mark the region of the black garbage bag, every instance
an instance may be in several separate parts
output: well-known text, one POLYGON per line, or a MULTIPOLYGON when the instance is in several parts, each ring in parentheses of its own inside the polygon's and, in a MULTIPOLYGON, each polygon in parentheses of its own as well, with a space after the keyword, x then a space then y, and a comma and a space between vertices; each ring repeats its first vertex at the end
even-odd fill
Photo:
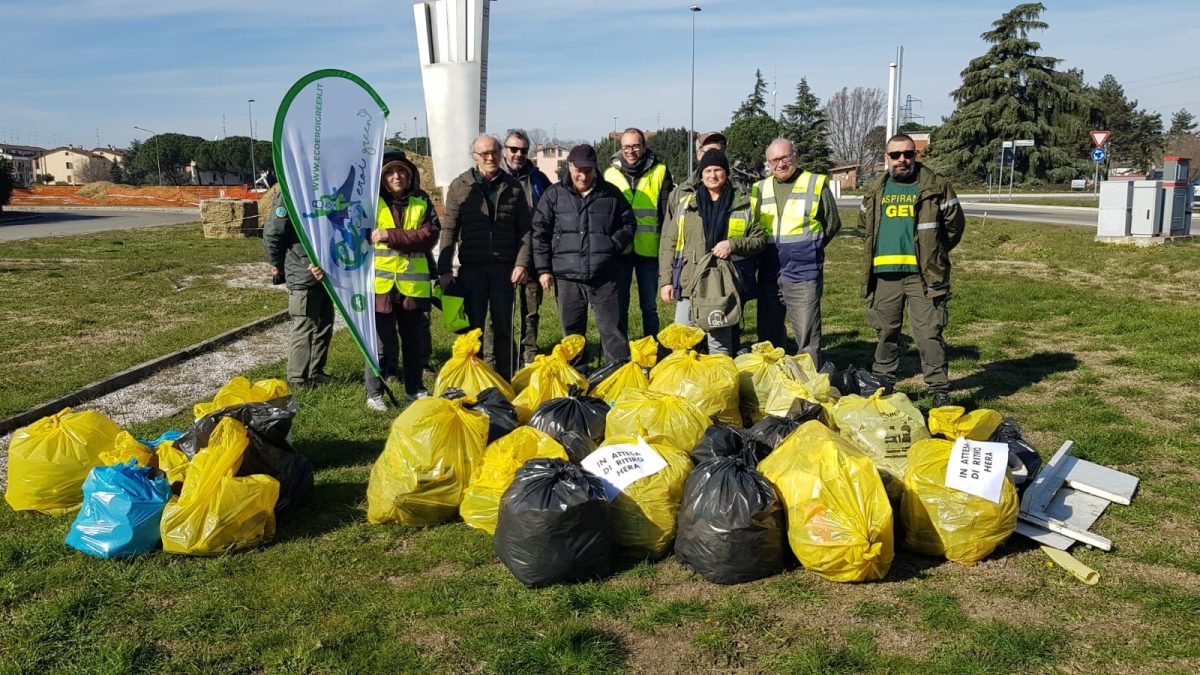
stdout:
POLYGON ((781 499, 773 485, 741 457, 717 457, 694 468, 685 485, 674 549, 680 563, 711 582, 721 584, 743 583, 779 573, 784 569, 787 544, 785 510, 781 499))
MULTIPOLYGON (((515 408, 497 387, 490 387, 481 391, 477 397, 475 403, 463 407, 484 413, 489 418, 488 440, 489 444, 515 430, 520 424, 517 413, 515 408)), ((465 392, 458 388, 449 388, 442 395, 443 399, 454 400, 466 396, 465 392)))
POLYGON ((498 558, 519 581, 530 588, 607 576, 611 572, 612 534, 609 506, 601 481, 570 462, 559 459, 531 459, 518 470, 512 483, 502 496, 494 540, 494 550, 498 558))
POLYGON ((583 395, 577 387, 571 387, 569 396, 552 399, 539 406, 529 421, 529 425, 547 434, 563 445, 572 461, 578 463, 589 454, 604 440, 606 416, 610 408, 605 400, 583 395))
POLYGON ((1023 493, 1040 469, 1042 460, 1037 450, 1024 439, 1019 424, 1013 418, 1005 418, 989 438, 990 442, 1002 442, 1008 444, 1010 459, 1010 475, 1019 494, 1023 493), (1014 467, 1014 461, 1020 465, 1014 467))
POLYGON ((877 374, 870 371, 853 367, 834 373, 831 377, 831 383, 843 396, 850 395, 870 396, 880 388, 884 388, 884 395, 891 395, 894 390, 894 379, 886 375, 877 374))
POLYGON ((789 434, 802 424, 811 420, 824 421, 824 409, 817 403, 803 399, 795 399, 786 417, 782 417, 771 415, 766 416, 747 431, 748 437, 763 444, 772 449, 777 448, 789 434))
POLYGON ((693 464, 697 466, 716 457, 741 457, 751 466, 755 466, 770 453, 773 448, 749 436, 747 431, 722 424, 712 424, 705 431, 702 437, 692 449, 690 454, 693 464))
POLYGON ((314 470, 310 461, 291 446, 289 436, 298 407, 291 395, 265 402, 244 403, 217 410, 197 420, 175 443, 175 447, 184 452, 189 458, 208 445, 211 433, 222 418, 229 417, 240 421, 247 429, 249 443, 236 476, 267 474, 280 482, 280 493, 275 508, 276 513, 281 513, 308 503, 312 497, 314 481, 314 470))

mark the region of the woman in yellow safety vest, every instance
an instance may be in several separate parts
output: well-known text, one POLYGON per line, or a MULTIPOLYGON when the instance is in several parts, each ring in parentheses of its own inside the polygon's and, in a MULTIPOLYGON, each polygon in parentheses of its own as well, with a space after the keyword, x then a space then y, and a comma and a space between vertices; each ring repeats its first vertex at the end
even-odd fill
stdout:
MULTIPOLYGON (((729 163, 725 153, 718 149, 710 149, 702 156, 698 167, 699 181, 693 192, 681 191, 678 203, 672 204, 669 221, 675 225, 663 227, 659 256, 659 276, 660 296, 665 303, 676 302, 675 323, 691 324, 691 303, 689 298, 681 297, 691 285, 692 277, 698 273, 697 263, 710 252, 717 258, 734 261, 757 255, 766 246, 766 236, 761 227, 749 219, 749 198, 736 194, 729 178, 729 163)), ((740 335, 739 325, 707 330, 708 353, 735 356, 740 335)))
POLYGON ((367 406, 372 410, 385 411, 382 381, 398 384, 401 356, 404 389, 408 400, 425 394, 422 384, 423 370, 431 354, 430 313, 432 291, 430 255, 439 235, 440 226, 432 201, 420 188, 419 172, 403 151, 391 149, 384 153, 376 223, 370 239, 375 248, 374 267, 376 330, 380 346, 380 370, 383 380, 366 367, 367 406))

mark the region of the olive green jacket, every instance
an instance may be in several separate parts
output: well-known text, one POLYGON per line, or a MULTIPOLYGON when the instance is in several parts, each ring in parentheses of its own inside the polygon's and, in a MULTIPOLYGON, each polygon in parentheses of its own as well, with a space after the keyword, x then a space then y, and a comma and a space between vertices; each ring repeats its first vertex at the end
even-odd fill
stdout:
MULTIPOLYGON (((926 294, 932 298, 950 294, 950 252, 961 240, 965 226, 965 217, 956 194, 947 182, 918 161, 916 165, 918 193, 914 211, 914 237, 918 265, 926 294)), ((886 173, 868 187, 860 208, 860 229, 865 240, 862 297, 869 297, 874 291, 873 265, 876 239, 880 222, 880 204, 888 177, 886 173)))
MULTIPOLYGON (((672 203, 668 211, 669 217, 663 226, 659 249, 659 288, 674 284, 679 288, 687 288, 696 268, 696 263, 708 253, 702 220, 694 198, 695 192, 684 193, 679 202, 672 203), (684 246, 677 258, 675 251, 679 236, 678 219, 682 213, 684 219, 684 246)), ((767 239, 764 230, 750 218, 750 203, 748 195, 735 193, 732 203, 731 213, 736 215, 740 212, 747 221, 743 236, 729 238, 734 257, 751 257, 760 253, 766 245, 767 239)), ((701 185, 697 190, 704 190, 701 185)))

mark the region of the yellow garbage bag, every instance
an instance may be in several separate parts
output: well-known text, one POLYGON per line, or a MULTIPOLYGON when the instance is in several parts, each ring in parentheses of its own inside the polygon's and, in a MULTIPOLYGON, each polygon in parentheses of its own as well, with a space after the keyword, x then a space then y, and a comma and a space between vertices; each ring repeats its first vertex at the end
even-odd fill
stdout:
POLYGON ((213 431, 205 448, 196 453, 179 497, 171 499, 164 509, 160 526, 164 552, 191 555, 215 555, 255 546, 270 541, 276 532, 274 508, 279 495, 280 485, 276 479, 263 474, 235 477, 250 441, 246 428, 241 422, 231 418, 222 418, 213 431))
POLYGON ((869 455, 879 470, 894 504, 898 505, 902 490, 901 483, 907 466, 906 457, 909 449, 914 442, 930 438, 923 417, 905 394, 899 392, 885 396, 878 390, 868 398, 851 394, 841 398, 833 408, 833 417, 842 436, 869 455))
POLYGON ((169 440, 160 442, 155 452, 158 460, 158 468, 166 474, 169 482, 173 484, 184 482, 191 462, 185 453, 175 447, 174 441, 169 440))
POLYGON ((287 396, 288 390, 286 382, 278 379, 265 379, 251 383, 246 377, 238 375, 232 379, 217 392, 212 401, 194 404, 193 415, 195 419, 199 419, 213 412, 228 407, 247 403, 264 402, 287 396))
POLYGON ((782 381, 796 381, 800 370, 794 359, 787 356, 783 348, 775 347, 769 342, 761 342, 753 345, 749 353, 740 355, 734 358, 735 365, 739 372, 739 395, 742 415, 754 422, 760 421, 766 414, 766 407, 769 396, 776 384, 782 381))
POLYGON ((577 387, 581 393, 586 393, 589 387, 589 380, 571 366, 570 362, 584 350, 587 339, 581 335, 569 335, 553 348, 551 355, 536 355, 534 362, 518 371, 513 378, 512 387, 516 394, 512 401, 521 423, 527 423, 539 406, 546 401, 567 396, 572 386, 577 387))
POLYGON ((1007 539, 1015 528, 1019 507, 1018 495, 1010 479, 1005 476, 999 504, 946 486, 945 477, 954 441, 939 439, 927 439, 914 443, 908 454, 908 468, 904 476, 904 490, 900 518, 905 530, 905 544, 907 548, 926 555, 940 556, 970 567, 988 555, 1007 539))
POLYGON ((632 389, 624 392, 617 398, 606 418, 605 437, 634 437, 640 433, 652 444, 663 444, 688 454, 711 424, 711 420, 689 401, 678 396, 646 390, 632 389))
MULTIPOLYGON (((653 459, 660 458, 665 464, 660 469, 639 478, 618 490, 613 489, 612 483, 606 482, 605 488, 610 498, 610 510, 613 526, 614 553, 622 557, 637 559, 659 559, 669 552, 675 536, 678 514, 681 506, 685 484, 693 464, 687 453, 665 444, 649 442, 642 436, 611 436, 583 461, 584 470, 606 459, 611 468, 629 460, 619 455, 632 451, 643 453, 653 459)), ((605 480, 605 476, 597 472, 591 472, 605 480)))
POLYGON ((978 409, 966 414, 964 406, 944 406, 930 410, 928 423, 931 434, 953 440, 962 437, 978 441, 987 441, 1003 421, 1003 416, 994 410, 986 409, 978 409))
POLYGON ((883 485, 871 459, 818 421, 810 420, 799 427, 773 452, 758 464, 758 470, 777 487, 787 509, 788 540, 793 551, 804 567, 826 579, 839 582, 854 582, 881 579, 887 574, 894 556, 893 512, 883 485))
POLYGON ((80 507, 83 500, 82 485, 90 469, 100 464, 100 455, 111 449, 120 430, 116 424, 101 413, 65 408, 54 415, 45 417, 16 431, 11 438, 8 453, 6 500, 15 511, 32 510, 54 515, 64 514, 80 507))
POLYGON ((530 459, 538 458, 570 460, 563 446, 544 432, 529 426, 522 426, 487 446, 482 462, 475 470, 470 483, 464 493, 459 512, 466 524, 494 535, 496 529, 500 505, 500 499, 513 481, 517 471, 530 459))
POLYGON ((674 352, 653 368, 650 375, 650 390, 680 396, 692 402, 704 413, 716 421, 741 427, 742 420, 739 408, 738 371, 733 359, 724 355, 701 355, 692 349, 706 335, 702 329, 672 323, 658 333, 659 341, 674 352))
POLYGON ((106 466, 117 464, 126 464, 130 459, 135 459, 138 465, 144 467, 153 467, 158 468, 158 460, 152 450, 125 431, 120 431, 114 440, 112 448, 100 454, 99 459, 100 464, 106 466))
POLYGON ((649 379, 645 372, 657 363, 658 344, 653 335, 645 337, 630 342, 631 360, 618 368, 602 380, 591 390, 590 395, 603 400, 611 406, 625 389, 644 389, 649 387, 649 379))
POLYGON ((451 400, 435 397, 416 400, 393 421, 384 450, 372 467, 367 489, 368 519, 371 523, 396 523, 415 526, 434 525, 452 518, 458 513, 462 498, 476 467, 483 459, 487 439, 489 422, 486 414, 464 407, 476 402, 473 396, 451 400))
POLYGON ((435 384, 433 395, 439 397, 451 388, 461 389, 469 396, 478 396, 482 391, 494 386, 511 402, 515 395, 511 386, 500 375, 477 356, 481 348, 482 330, 473 329, 457 337, 453 343, 451 356, 439 371, 435 384))

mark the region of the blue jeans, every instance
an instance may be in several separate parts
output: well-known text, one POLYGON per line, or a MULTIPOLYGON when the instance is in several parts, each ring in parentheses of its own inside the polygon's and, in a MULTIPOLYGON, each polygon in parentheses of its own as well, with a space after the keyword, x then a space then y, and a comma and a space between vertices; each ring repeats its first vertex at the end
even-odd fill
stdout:
POLYGON ((660 327, 657 307, 658 291, 658 260, 630 254, 622 259, 618 264, 618 290, 620 306, 620 328, 626 335, 630 335, 628 328, 632 281, 636 272, 639 305, 642 316, 643 336, 656 336, 660 327))

